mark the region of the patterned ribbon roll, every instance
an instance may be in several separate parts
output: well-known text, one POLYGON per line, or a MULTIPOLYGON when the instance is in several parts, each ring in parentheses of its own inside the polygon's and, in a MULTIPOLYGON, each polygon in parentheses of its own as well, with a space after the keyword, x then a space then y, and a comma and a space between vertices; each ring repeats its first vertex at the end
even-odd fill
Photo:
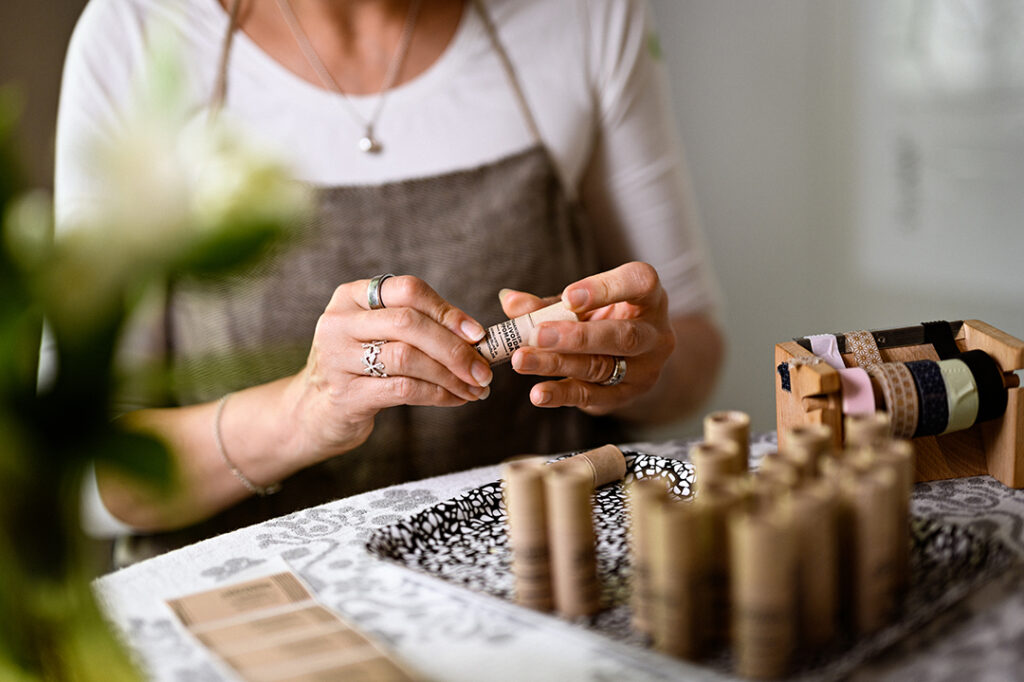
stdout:
POLYGON ((939 361, 938 366, 945 384, 949 416, 948 424, 943 434, 968 428, 974 424, 978 413, 979 402, 977 385, 969 368, 962 360, 954 358, 939 361))
POLYGON ((845 333, 846 346, 846 350, 853 353, 857 366, 866 369, 874 365, 882 364, 882 360, 873 335, 870 331, 862 330, 850 332, 845 333))
POLYGON ((958 346, 957 346, 949 324, 947 321, 922 322, 925 343, 932 345, 941 360, 956 358, 960 353, 958 346))
POLYGON ((937 435, 945 431, 949 421, 949 411, 945 383, 940 369, 937 362, 930 360, 920 360, 903 363, 913 376, 919 401, 919 408, 917 425, 913 437, 937 435))
POLYGON ((842 401, 842 411, 844 415, 872 413, 875 409, 875 400, 870 378, 864 369, 860 367, 846 368, 838 349, 836 336, 831 334, 819 334, 806 337, 810 342, 812 351, 829 365, 838 371, 841 383, 842 401))
POLYGON ((866 370, 881 386, 891 424, 892 434, 895 438, 911 438, 917 426, 919 408, 917 391, 913 377, 907 367, 902 363, 883 363, 870 366, 866 370))
POLYGON ((979 403, 976 423, 1000 417, 1005 413, 1008 398, 1007 391, 1003 382, 1002 371, 994 359, 982 350, 971 350, 962 353, 959 357, 969 368, 977 386, 979 403))

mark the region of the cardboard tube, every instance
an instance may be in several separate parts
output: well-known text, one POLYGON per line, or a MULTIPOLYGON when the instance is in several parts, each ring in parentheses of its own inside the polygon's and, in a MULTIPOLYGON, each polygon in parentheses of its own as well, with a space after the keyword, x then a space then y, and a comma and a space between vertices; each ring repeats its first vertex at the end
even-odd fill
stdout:
POLYGON ((515 596, 518 604, 541 611, 551 611, 553 604, 550 557, 544 485, 545 463, 543 458, 527 456, 509 459, 503 463, 504 495, 508 520, 509 544, 512 551, 512 569, 515 579, 515 596))
POLYGON ((835 636, 838 617, 839 585, 839 550, 837 528, 837 486, 832 482, 822 478, 793 491, 790 499, 796 535, 797 592, 799 641, 810 650, 818 650, 829 644, 835 636))
POLYGON ((849 585, 852 602, 849 609, 854 631, 861 636, 878 630, 889 621, 895 606, 895 558, 894 553, 896 526, 894 511, 898 494, 896 473, 885 467, 859 473, 848 467, 840 476, 840 488, 843 505, 847 507, 847 536, 851 553, 849 585))
POLYGON ((911 498, 915 481, 915 454, 912 442, 905 440, 884 440, 877 443, 870 451, 878 465, 888 467, 896 474, 897 482, 896 507, 894 513, 896 526, 894 538, 895 588, 898 594, 908 590, 911 581, 910 568, 911 537, 910 524, 910 512, 911 498))
POLYGON ((652 537, 652 519, 656 508, 668 499, 668 481, 659 478, 639 480, 629 486, 627 497, 629 505, 630 531, 633 577, 631 599, 633 628, 646 634, 652 634, 653 590, 651 566, 652 550, 656 545, 652 537))
POLYGON ((595 488, 624 478, 626 471, 626 464, 624 456, 620 449, 614 445, 610 444, 551 463, 548 467, 555 468, 583 465, 593 478, 593 484, 595 488))
POLYGON ((694 498, 694 507, 702 516, 706 525, 701 551, 705 558, 705 592, 707 596, 706 623, 706 643, 708 647, 719 647, 729 642, 730 591, 729 586, 730 549, 728 538, 728 518, 745 504, 747 488, 739 479, 712 482, 701 488, 694 498))
POLYGON ((593 524, 591 498, 593 487, 591 474, 580 467, 573 466, 559 469, 548 468, 544 476, 545 498, 548 515, 548 529, 555 608, 560 615, 569 618, 592 615, 600 609, 600 587, 597 574, 595 536, 593 524))
POLYGON ((695 468, 695 486, 698 491, 702 485, 710 484, 744 474, 746 470, 745 462, 739 449, 736 444, 730 441, 710 442, 705 441, 695 444, 690 448, 689 457, 695 468))
POLYGON ((890 419, 887 413, 882 411, 877 411, 872 413, 846 415, 844 419, 844 444, 849 448, 867 447, 891 438, 891 428, 890 419))
POLYGON ((750 418, 748 414, 740 411, 731 410, 713 412, 707 415, 703 422, 704 438, 705 442, 717 443, 725 441, 735 443, 738 449, 741 463, 741 472, 746 472, 748 468, 750 431, 750 418))
POLYGON ((666 497, 652 508, 651 523, 652 556, 651 573, 653 591, 652 630, 655 646, 658 650, 673 656, 692 659, 700 655, 702 642, 700 627, 706 611, 705 604, 701 603, 706 593, 701 589, 704 578, 705 557, 702 551, 704 527, 699 509, 693 504, 671 500, 666 497))
POLYGON ((484 339, 473 346, 492 366, 509 361, 513 353, 525 343, 531 330, 543 322, 554 321, 578 321, 576 314, 567 309, 560 301, 547 307, 492 326, 487 329, 484 339))
POLYGON ((787 673, 795 647, 796 616, 795 555, 795 535, 790 513, 785 506, 776 505, 772 508, 741 512, 730 519, 729 528, 731 591, 734 608, 732 617, 733 649, 736 672, 745 677, 764 679, 781 677, 787 673))
POLYGON ((756 488, 766 483, 774 485, 780 493, 787 492, 799 486, 802 480, 801 472, 793 463, 778 456, 763 459, 760 466, 753 476, 751 480, 755 489, 752 491, 755 495, 759 492, 756 488))
POLYGON ((785 445, 780 450, 781 455, 796 466, 800 474, 802 480, 813 478, 818 474, 820 460, 831 451, 831 443, 832 431, 828 426, 821 424, 798 424, 788 428, 783 441, 785 445))

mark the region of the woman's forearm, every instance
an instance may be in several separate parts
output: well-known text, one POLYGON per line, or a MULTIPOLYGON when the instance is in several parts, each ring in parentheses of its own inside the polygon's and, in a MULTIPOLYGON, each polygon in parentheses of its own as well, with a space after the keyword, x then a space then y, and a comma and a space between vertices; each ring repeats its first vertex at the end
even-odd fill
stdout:
MULTIPOLYGON (((115 517, 136 529, 146 531, 167 530, 190 525, 236 503, 251 494, 225 461, 215 437, 215 420, 219 401, 184 407, 139 410, 122 417, 125 428, 151 434, 165 443, 170 451, 176 468, 176 485, 165 495, 158 495, 150 488, 108 467, 97 467, 97 480, 104 505, 115 517)), ((294 376, 232 394, 224 406, 219 419, 220 436, 224 451, 234 466, 255 485, 264 487, 277 482, 311 463, 316 457, 301 441, 291 407, 294 376)))

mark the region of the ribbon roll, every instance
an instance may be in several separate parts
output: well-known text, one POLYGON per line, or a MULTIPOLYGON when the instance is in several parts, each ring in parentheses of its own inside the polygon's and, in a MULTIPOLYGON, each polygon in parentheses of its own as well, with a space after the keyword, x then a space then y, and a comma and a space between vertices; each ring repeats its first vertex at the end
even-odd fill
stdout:
POLYGON ((986 421, 1002 416, 1006 409, 1008 394, 1003 381, 1002 371, 994 359, 984 351, 978 350, 972 350, 962 353, 959 357, 969 368, 974 378, 978 391, 979 405, 976 423, 986 421))
POLYGON ((914 433, 914 437, 937 435, 945 431, 949 421, 949 414, 945 383, 937 362, 930 360, 918 360, 904 363, 913 377, 918 396, 919 406, 917 425, 914 433))
POLYGON ((867 371, 881 386, 886 405, 886 409, 890 416, 893 438, 911 438, 916 429, 918 420, 919 406, 915 383, 909 369, 902 363, 881 363, 868 367, 867 371))
POLYGON ((882 364, 882 360, 875 340, 873 335, 870 331, 862 330, 848 332, 844 335, 846 342, 846 351, 853 353, 857 366, 867 369, 871 366, 882 364))
POLYGON ((837 370, 845 369, 845 365, 838 350, 837 337, 832 334, 819 334, 806 337, 810 341, 812 353, 821 358, 830 366, 837 370))
POLYGON ((947 426, 943 434, 968 428, 974 424, 978 415, 979 401, 977 385, 969 368, 962 360, 954 358, 939 361, 938 366, 945 384, 949 417, 947 426))
POLYGON ((948 321, 933 321, 922 323, 925 343, 932 345, 941 360, 956 358, 960 353, 948 321))

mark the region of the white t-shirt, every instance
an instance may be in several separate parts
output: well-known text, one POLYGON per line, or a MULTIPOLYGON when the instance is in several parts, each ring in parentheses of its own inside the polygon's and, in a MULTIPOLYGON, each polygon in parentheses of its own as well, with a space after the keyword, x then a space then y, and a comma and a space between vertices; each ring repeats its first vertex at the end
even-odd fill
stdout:
MULTIPOLYGON (((609 267, 634 259, 654 264, 667 291, 671 315, 713 310, 717 291, 693 205, 686 168, 676 137, 665 75, 645 0, 487 0, 487 7, 567 191, 580 200, 594 230, 602 264, 609 267)), ((298 178, 317 186, 372 184, 429 176, 475 167, 525 150, 535 143, 478 12, 468 3, 448 49, 426 72, 389 92, 374 129, 384 148, 381 154, 366 154, 356 148, 363 131, 334 92, 312 85, 281 66, 240 31, 234 38, 224 113, 286 158, 298 178)), ((92 185, 89 156, 83 152, 94 140, 116 136, 129 108, 154 30, 169 31, 180 44, 186 66, 188 107, 196 118, 207 115, 228 16, 216 0, 91 0, 77 25, 67 54, 58 119, 55 201, 58 228, 93 203, 100 189, 92 185)), ((367 118, 378 102, 375 96, 350 96, 350 103, 367 118)), ((44 347, 44 363, 52 362, 52 353, 44 347)))

